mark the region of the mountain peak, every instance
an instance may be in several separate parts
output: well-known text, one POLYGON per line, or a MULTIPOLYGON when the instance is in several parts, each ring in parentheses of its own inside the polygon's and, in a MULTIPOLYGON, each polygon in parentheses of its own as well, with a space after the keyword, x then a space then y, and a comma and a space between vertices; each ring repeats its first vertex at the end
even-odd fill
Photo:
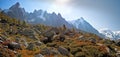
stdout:
POLYGON ((75 21, 81 23, 88 22, 86 21, 85 21, 83 17, 81 17, 75 21))
POLYGON ((85 21, 83 17, 81 17, 77 20, 81 21, 85 21))
POLYGON ((54 15, 56 15, 56 13, 54 12, 51 13, 54 15))
POLYGON ((71 23, 72 25, 78 29, 88 32, 93 33, 99 35, 100 35, 98 31, 90 24, 82 17, 78 18, 77 20, 73 20, 71 23))
POLYGON ((9 9, 19 8, 20 7, 20 3, 18 1, 17 3, 10 7, 9 9))
POLYGON ((59 16, 61 17, 61 14, 59 12, 58 15, 59 16))
POLYGON ((14 5, 20 6, 20 3, 18 2, 14 5))

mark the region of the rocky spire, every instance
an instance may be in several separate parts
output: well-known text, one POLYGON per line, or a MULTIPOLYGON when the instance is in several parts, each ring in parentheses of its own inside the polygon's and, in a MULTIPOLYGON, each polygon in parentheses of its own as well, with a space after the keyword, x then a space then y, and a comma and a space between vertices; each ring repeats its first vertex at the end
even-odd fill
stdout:
POLYGON ((9 9, 11 10, 17 8, 21 7, 20 6, 20 3, 18 1, 17 3, 10 7, 9 9))

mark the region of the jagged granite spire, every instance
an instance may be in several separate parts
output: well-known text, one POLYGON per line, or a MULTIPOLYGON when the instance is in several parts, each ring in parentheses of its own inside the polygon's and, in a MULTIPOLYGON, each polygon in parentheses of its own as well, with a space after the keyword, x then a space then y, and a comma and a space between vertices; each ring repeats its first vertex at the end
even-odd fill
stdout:
POLYGON ((15 8, 20 8, 20 3, 18 1, 17 3, 10 7, 9 9, 11 10, 15 8))
POLYGON ((6 12, 4 9, 4 13, 9 16, 13 18, 20 19, 21 20, 25 20, 26 19, 25 15, 26 15, 25 9, 20 7, 20 3, 18 2, 16 3, 8 9, 7 10, 6 12))

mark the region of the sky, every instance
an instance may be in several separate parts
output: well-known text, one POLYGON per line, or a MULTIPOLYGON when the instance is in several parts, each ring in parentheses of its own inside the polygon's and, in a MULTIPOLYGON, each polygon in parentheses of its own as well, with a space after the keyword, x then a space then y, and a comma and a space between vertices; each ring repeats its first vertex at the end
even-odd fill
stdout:
POLYGON ((120 20, 120 0, 0 0, 0 8, 3 9, 7 9, 13 5, 17 2, 19 2, 21 6, 21 7, 26 8, 24 9, 28 12, 33 12, 36 8, 37 10, 41 9, 50 13, 54 12, 58 13, 62 13, 60 14, 68 21, 75 20, 81 17, 82 17, 88 22, 95 28, 98 30, 100 29, 107 28, 111 30, 116 31, 120 30, 120 22, 119 24, 120 20))

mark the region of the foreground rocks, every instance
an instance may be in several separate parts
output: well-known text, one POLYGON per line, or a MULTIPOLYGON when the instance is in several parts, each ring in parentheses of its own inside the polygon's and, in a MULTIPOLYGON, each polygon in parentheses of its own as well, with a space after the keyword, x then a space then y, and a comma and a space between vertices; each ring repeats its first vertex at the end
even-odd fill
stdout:
POLYGON ((35 25, 37 24, 32 25, 27 23, 26 22, 11 18, 0 13, 0 47, 0 57, 119 57, 120 55, 120 41, 114 41, 107 39, 101 38, 98 36, 94 34, 88 33, 78 30, 74 29, 76 28, 69 29, 64 25, 60 27, 55 27, 47 26, 40 24, 35 25))

